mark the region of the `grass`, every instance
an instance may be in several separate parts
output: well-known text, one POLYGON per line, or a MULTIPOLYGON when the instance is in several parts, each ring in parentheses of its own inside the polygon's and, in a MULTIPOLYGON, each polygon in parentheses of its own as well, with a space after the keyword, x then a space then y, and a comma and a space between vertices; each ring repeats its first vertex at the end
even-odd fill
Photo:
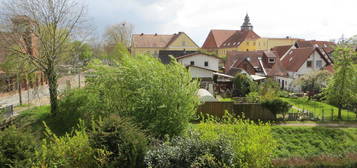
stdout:
MULTIPOLYGON (((308 100, 308 99, 304 97, 305 98, 281 98, 284 100, 288 102, 292 105, 300 109, 303 109, 313 113, 316 118, 317 116, 320 120, 324 115, 324 119, 329 120, 336 120, 337 118, 338 112, 338 108, 322 102, 312 101, 314 100, 308 100)), ((350 111, 344 110, 342 110, 342 119, 345 120, 357 120, 356 115, 356 113, 350 111)), ((292 111, 296 111, 298 110, 292 109, 292 111)))
POLYGON ((307 165, 303 166, 304 167, 309 164, 324 165, 344 166, 357 163, 357 128, 339 128, 307 127, 292 127, 272 126, 272 134, 278 143, 278 148, 274 154, 276 165, 282 165, 286 166, 290 164, 294 165, 303 163, 307 165), (298 163, 293 162, 298 160, 298 163))

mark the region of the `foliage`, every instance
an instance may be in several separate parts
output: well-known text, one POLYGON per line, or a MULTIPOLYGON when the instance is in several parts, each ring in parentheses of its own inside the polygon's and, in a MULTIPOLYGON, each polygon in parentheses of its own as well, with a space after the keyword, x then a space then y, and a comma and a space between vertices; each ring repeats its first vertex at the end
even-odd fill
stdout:
POLYGON ((330 78, 331 74, 331 73, 326 70, 321 70, 319 71, 314 71, 306 74, 296 79, 293 83, 294 85, 299 86, 302 88, 302 91, 307 92, 309 92, 313 94, 319 93, 323 90, 322 89, 326 87, 328 79, 330 78))
POLYGON ((121 23, 113 25, 109 26, 111 27, 106 28, 105 34, 104 36, 107 47, 113 45, 119 44, 120 43, 124 45, 122 46, 129 47, 130 47, 131 43, 131 38, 134 27, 133 25, 127 22, 121 22, 121 23))
POLYGON ((89 137, 86 132, 83 125, 81 125, 78 130, 74 131, 73 137, 68 134, 62 137, 58 137, 46 126, 46 132, 47 138, 43 140, 41 147, 36 150, 35 155, 33 159, 33 167, 45 168, 60 167, 67 167, 80 168, 84 167, 91 168, 96 168, 105 165, 107 161, 107 156, 111 153, 101 149, 95 149, 90 146, 89 137))
POLYGON ((258 92, 262 98, 262 101, 275 99, 276 98, 278 97, 279 93, 280 90, 279 85, 276 81, 270 78, 268 79, 267 79, 258 86, 258 92))
POLYGON ((204 141, 208 141, 217 140, 221 138, 229 141, 233 148, 234 152, 234 162, 236 167, 270 167, 271 163, 272 155, 276 147, 276 143, 271 134, 271 127, 267 124, 260 123, 256 124, 253 122, 248 120, 236 119, 226 115, 223 121, 219 122, 211 120, 195 125, 194 127, 200 134, 201 139, 204 141))
POLYGON ((335 72, 332 78, 329 82, 328 86, 325 91, 326 97, 329 102, 337 106, 339 110, 338 111, 338 118, 342 120, 342 116, 341 112, 342 108, 346 107, 354 98, 356 94, 353 89, 356 84, 357 79, 355 69, 353 68, 352 59, 354 57, 356 57, 356 53, 351 48, 345 47, 337 47, 334 52, 335 56, 334 55, 335 61, 335 72))
POLYGON ((245 74, 237 73, 233 80, 233 96, 243 97, 245 96, 255 89, 255 84, 251 78, 245 74))
POLYGON ((117 43, 107 47, 104 53, 103 52, 101 58, 106 64, 111 65, 116 65, 118 61, 119 63, 120 61, 120 59, 125 56, 130 56, 130 54, 127 47, 122 43, 117 43))
POLYGON ((166 134, 171 136, 181 134, 188 125, 189 121, 196 111, 196 107, 198 103, 198 99, 196 93, 198 89, 198 85, 197 81, 193 80, 185 68, 181 64, 174 62, 168 65, 164 65, 158 60, 152 57, 144 55, 136 56, 124 56, 121 61, 118 67, 111 67, 103 65, 98 65, 93 66, 95 78, 88 79, 88 87, 99 90, 100 91, 104 106, 108 107, 110 112, 119 114, 121 116, 125 116, 132 117, 135 122, 139 123, 142 128, 147 129, 156 136, 162 137, 166 134))
POLYGON ((28 167, 30 163, 30 159, 33 154, 35 150, 36 144, 35 139, 31 134, 17 130, 14 126, 4 130, 0 132, 0 163, 1 167, 28 167))
POLYGON ((124 168, 128 168, 143 167, 145 154, 148 148, 148 140, 145 134, 133 124, 128 120, 115 115, 103 119, 95 123, 91 132, 90 137, 92 146, 96 148, 104 149, 112 153, 108 156, 109 162, 107 167, 124 168))
POLYGON ((207 167, 218 168, 231 167, 233 164, 234 155, 233 154, 232 148, 224 139, 220 139, 209 141, 202 141, 199 136, 196 132, 190 132, 187 137, 174 137, 171 141, 163 143, 149 151, 146 156, 145 159, 148 168, 176 168, 187 167, 196 168, 207 167))
POLYGON ((246 101, 249 103, 260 103, 262 98, 261 97, 258 92, 250 92, 246 97, 246 101))
POLYGON ((87 65, 89 62, 93 57, 93 50, 89 44, 81 42, 82 41, 75 41, 69 43, 69 53, 67 57, 65 59, 68 65, 69 64, 78 67, 80 66, 87 65))
POLYGON ((271 100, 267 100, 262 103, 262 105, 268 108, 272 113, 276 115, 277 114, 283 114, 283 115, 285 119, 285 114, 290 110, 292 106, 287 102, 280 99, 275 99, 271 100))
POLYGON ((80 120, 84 120, 87 125, 91 123, 92 119, 97 119, 101 116, 105 115, 105 109, 99 95, 98 91, 94 90, 91 90, 87 88, 77 89, 71 90, 66 92, 59 102, 59 110, 56 116, 50 119, 52 121, 48 125, 51 129, 54 132, 58 135, 63 135, 66 133, 70 133, 77 125, 80 120), (54 125, 61 125, 61 127, 57 127, 54 125))
POLYGON ((292 127, 276 126, 272 128, 273 137, 277 140, 279 145, 277 149, 274 153, 275 158, 308 157, 323 155, 338 156, 343 156, 344 154, 353 153, 357 151, 357 129, 353 128, 344 128, 338 129, 334 128, 312 127, 292 127))
POLYGON ((5 0, 2 5, 2 23, 7 23, 3 26, 12 31, 12 33, 8 33, 8 37, 4 38, 8 44, 15 44, 16 48, 9 48, 9 50, 19 53, 18 56, 29 60, 36 68, 44 73, 47 79, 49 87, 51 110, 52 114, 56 114, 58 109, 58 102, 57 98, 58 94, 58 87, 57 80, 58 76, 57 67, 63 55, 67 49, 67 42, 71 40, 71 38, 75 36, 79 39, 80 34, 84 34, 82 30, 81 33, 76 32, 84 21, 84 7, 80 5, 80 3, 71 0, 65 1, 58 1, 38 0, 34 1, 12 0, 5 0), (20 24, 15 22, 22 22, 20 24))

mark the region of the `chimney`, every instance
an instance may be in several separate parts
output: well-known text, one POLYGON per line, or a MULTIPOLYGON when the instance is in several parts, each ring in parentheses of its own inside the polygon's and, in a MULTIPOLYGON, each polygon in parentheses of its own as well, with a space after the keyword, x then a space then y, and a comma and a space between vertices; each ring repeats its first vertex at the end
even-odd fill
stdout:
POLYGON ((141 33, 141 36, 145 35, 143 34, 145 33, 141 33))
POLYGON ((157 33, 155 33, 155 36, 157 36, 157 33))

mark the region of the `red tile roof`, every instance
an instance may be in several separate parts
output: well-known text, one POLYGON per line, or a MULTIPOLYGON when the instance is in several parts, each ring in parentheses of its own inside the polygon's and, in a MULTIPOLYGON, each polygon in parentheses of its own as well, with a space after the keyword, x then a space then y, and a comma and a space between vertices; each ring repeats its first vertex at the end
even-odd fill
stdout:
POLYGON ((307 47, 303 48, 299 48, 290 50, 290 51, 281 61, 285 69, 289 71, 296 72, 300 69, 300 68, 316 49, 313 47, 307 47))
POLYGON ((248 30, 244 30, 235 33, 223 43, 220 47, 221 48, 227 48, 236 47, 240 45, 243 41, 248 40, 252 40, 260 38, 261 37, 254 32, 255 31, 248 30))
POLYGON ((273 65, 269 64, 267 58, 277 58, 277 57, 274 52, 268 51, 251 51, 247 52, 239 51, 231 51, 233 52, 228 52, 225 67, 226 73, 235 75, 231 73, 231 71, 236 69, 245 61, 249 62, 251 66, 255 68, 256 69, 261 69, 260 73, 264 73, 265 70, 267 76, 287 76, 287 73, 285 69, 279 59, 275 59, 275 63, 273 65))
POLYGON ((211 30, 206 39, 202 47, 202 48, 207 49, 218 48, 229 38, 234 34, 237 32, 239 32, 239 30, 211 30))
POLYGON ((275 52, 278 57, 280 58, 293 46, 291 45, 287 45, 285 46, 277 46, 272 48, 271 51, 275 52))

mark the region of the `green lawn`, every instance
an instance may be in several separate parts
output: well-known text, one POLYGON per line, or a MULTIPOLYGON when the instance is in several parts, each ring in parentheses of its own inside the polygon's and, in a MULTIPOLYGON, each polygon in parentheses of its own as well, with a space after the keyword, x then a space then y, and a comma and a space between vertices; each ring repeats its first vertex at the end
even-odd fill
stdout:
MULTIPOLYGON (((317 117, 321 120, 323 115, 326 120, 336 120, 337 118, 338 108, 335 107, 328 104, 311 100, 309 100, 306 98, 281 98, 284 100, 288 102, 292 105, 300 109, 303 109, 313 113, 315 117, 317 117)), ((344 110, 342 110, 342 116, 343 120, 357 120, 356 115, 356 113, 350 111, 344 110)), ((297 110, 293 109, 292 110, 293 112, 297 112, 297 110)))
POLYGON ((287 165, 291 164, 295 166, 302 163, 306 164, 327 165, 343 165, 345 166, 357 163, 357 158, 353 158, 357 155, 357 128, 334 128, 312 127, 294 127, 272 126, 272 133, 278 144, 278 147, 274 154, 274 157, 277 161, 277 165, 287 165), (295 159, 295 162, 289 162, 295 159))

